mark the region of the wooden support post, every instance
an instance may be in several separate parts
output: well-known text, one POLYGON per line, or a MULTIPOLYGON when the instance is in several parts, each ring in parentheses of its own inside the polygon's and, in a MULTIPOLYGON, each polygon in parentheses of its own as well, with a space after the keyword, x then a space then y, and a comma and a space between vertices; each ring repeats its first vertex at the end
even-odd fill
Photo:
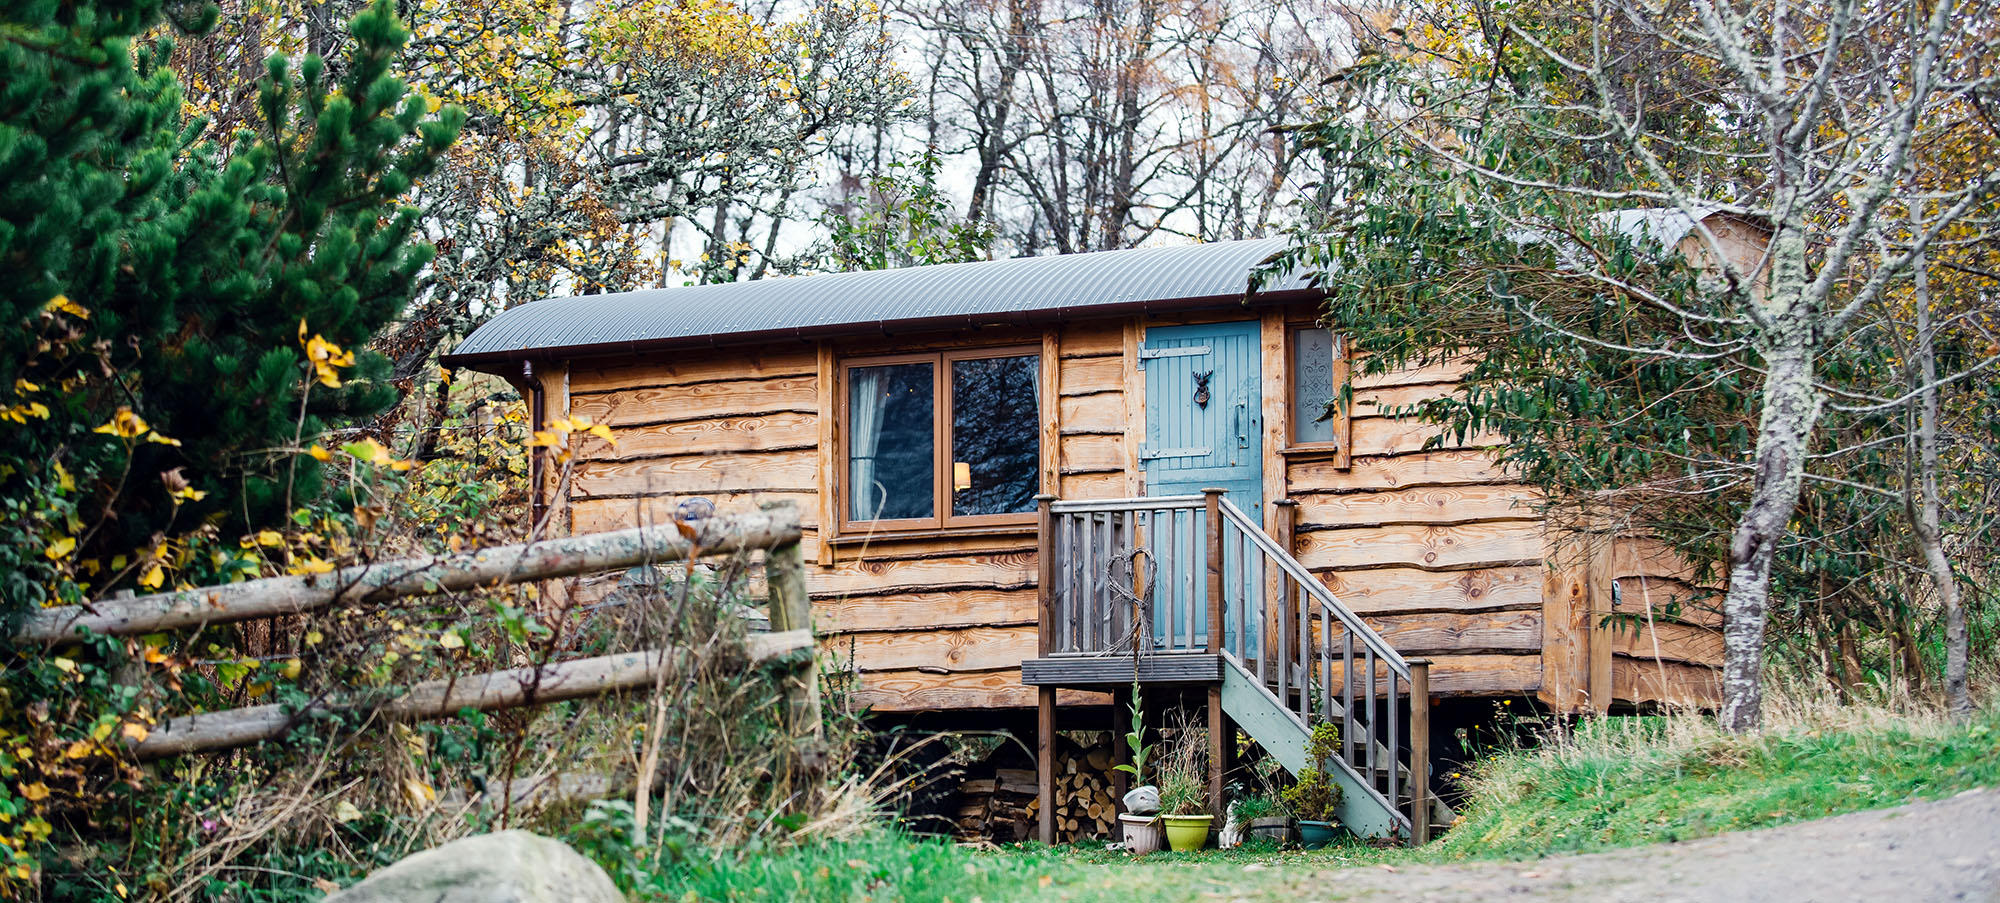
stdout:
POLYGON ((1224 610, 1224 561, 1222 519, 1220 503, 1225 490, 1218 488, 1206 488, 1202 490, 1205 497, 1207 541, 1206 592, 1208 632, 1206 651, 1211 654, 1218 654, 1223 650, 1224 610))
POLYGON ((1054 687, 1042 686, 1038 688, 1037 743, 1036 752, 1039 809, 1038 814, 1038 832, 1040 841, 1046 845, 1054 845, 1056 838, 1055 761, 1055 710, 1056 692, 1054 687))
MULTIPOLYGON (((766 553, 765 569, 769 595, 768 615, 771 631, 811 631, 811 603, 805 579, 803 551, 799 542, 795 541, 772 547, 766 553)), ((788 728, 794 737, 805 736, 820 737, 823 731, 816 662, 809 650, 806 662, 799 672, 788 679, 786 687, 788 728)), ((763 502, 760 509, 782 522, 796 522, 798 515, 795 501, 763 502)))
MULTIPOLYGON (((1283 671, 1295 657, 1294 652, 1298 648, 1299 598, 1289 575, 1280 568, 1271 567, 1273 585, 1266 590, 1276 594, 1277 606, 1265 606, 1270 616, 1279 622, 1265 635, 1277 638, 1277 649, 1266 653, 1275 657, 1277 668, 1283 671)), ((1282 498, 1272 504, 1271 535, 1280 548, 1288 554, 1297 554, 1295 541, 1299 504, 1295 499, 1282 498)), ((1301 674, 1295 685, 1304 687, 1307 682, 1301 674)), ((1293 685, 1288 679, 1280 682, 1281 688, 1293 685)))
MULTIPOLYGON (((1211 654, 1220 654, 1224 648, 1224 544, 1220 503, 1225 490, 1218 488, 1204 488, 1207 540, 1207 605, 1208 635, 1206 649, 1211 654)), ((1213 816, 1222 817, 1222 771, 1223 717, 1220 685, 1208 687, 1207 696, 1209 747, 1209 805, 1213 816)))
POLYGON ((1114 767, 1111 774, 1114 814, 1124 812, 1123 798, 1130 787, 1127 773, 1116 769, 1117 765, 1127 765, 1131 763, 1130 749, 1125 737, 1130 729, 1130 713, 1135 697, 1131 688, 1113 690, 1113 709, 1111 721, 1111 740, 1113 748, 1112 762, 1114 767))
POLYGON ((1207 691, 1208 766, 1208 801, 1210 814, 1220 821, 1226 821, 1223 796, 1226 748, 1227 744, 1226 730, 1227 720, 1223 711, 1221 688, 1219 684, 1210 686, 1207 691))
POLYGON ((1422 845, 1428 841, 1431 829, 1428 779, 1430 752, 1429 697, 1429 659, 1408 659, 1410 671, 1410 752, 1409 783, 1411 797, 1412 845, 1422 845))

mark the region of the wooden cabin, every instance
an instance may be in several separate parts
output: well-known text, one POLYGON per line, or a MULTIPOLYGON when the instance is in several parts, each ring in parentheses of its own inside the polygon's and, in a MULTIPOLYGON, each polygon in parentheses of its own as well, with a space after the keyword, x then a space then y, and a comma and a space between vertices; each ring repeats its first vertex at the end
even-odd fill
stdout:
MULTIPOLYGON (((993 261, 551 299, 504 311, 465 340, 444 362, 504 376, 522 390, 537 421, 582 415, 612 428, 616 445, 585 438, 569 464, 537 463, 537 501, 557 532, 583 533, 795 502, 807 529, 815 623, 829 655, 854 674, 854 700, 884 714, 1102 705, 1142 667, 1048 670, 1066 656, 1101 659, 1143 633, 1162 658, 1232 646, 1290 708, 1360 680, 1321 679, 1341 622, 1312 600, 1327 596, 1403 660, 1428 659, 1428 697, 1536 699, 1563 713, 1667 702, 1710 705, 1718 698, 1719 622, 1682 565, 1631 536, 1575 542, 1537 516, 1534 493, 1501 470, 1482 441, 1425 448, 1436 428, 1382 411, 1452 390, 1461 369, 1444 365, 1358 378, 1342 338, 1319 323, 1322 295, 1295 277, 1246 296, 1249 274, 1283 246, 1273 239, 993 261), (1224 637, 1205 628, 1211 578, 1269 602, 1220 614, 1224 637), (1210 555, 1226 525, 1236 550, 1210 555), (1353 405, 1328 407, 1350 381, 1353 405)), ((1396 700, 1397 686, 1365 649, 1368 694, 1396 700)))

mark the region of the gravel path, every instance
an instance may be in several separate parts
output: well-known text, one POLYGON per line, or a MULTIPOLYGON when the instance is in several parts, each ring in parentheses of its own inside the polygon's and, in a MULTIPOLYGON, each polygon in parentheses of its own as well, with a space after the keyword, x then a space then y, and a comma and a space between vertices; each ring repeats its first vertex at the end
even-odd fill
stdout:
POLYGON ((1951 798, 1685 842, 1524 862, 1388 868, 1370 867, 1296 875, 1256 875, 1257 897, 1270 900, 1369 901, 1571 901, 1575 903, 1672 903, 1702 901, 1868 901, 1874 903, 1963 900, 2000 902, 2000 790, 1972 790, 1951 798))

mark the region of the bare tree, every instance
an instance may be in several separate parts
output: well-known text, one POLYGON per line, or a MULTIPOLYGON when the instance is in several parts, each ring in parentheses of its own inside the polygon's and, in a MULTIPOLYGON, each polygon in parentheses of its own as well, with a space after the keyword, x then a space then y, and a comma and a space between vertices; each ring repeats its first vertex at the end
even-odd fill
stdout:
MULTIPOLYGON (((1557 334, 1604 354, 1671 362, 1734 361, 1733 376, 1754 384, 1752 439, 1741 457, 1683 464, 1745 489, 1728 540, 1723 725, 1742 732, 1759 725, 1766 627, 1774 561, 1789 534, 1811 462, 1896 439, 1865 435, 1856 447, 1817 448, 1818 427, 1831 402, 1849 416, 1890 410, 1986 365, 1977 362, 1950 374, 1916 371, 1907 397, 1896 388, 1831 386, 1822 359, 1851 352, 1865 313, 1907 293, 1912 270, 1941 236, 1989 213, 2000 180, 1990 155, 1943 181, 1922 170, 1919 149, 1954 140, 1967 123, 1959 111, 1991 93, 1995 77, 1970 64, 1983 54, 1993 8, 1983 0, 1690 0, 1688 4, 1636 5, 1593 0, 1586 6, 1420 4, 1415 26, 1388 31, 1378 54, 1348 73, 1357 86, 1331 119, 1381 122, 1398 148, 1449 171, 1467 189, 1443 216, 1469 216, 1563 248, 1563 272, 1540 277, 1587 303, 1564 311, 1518 295, 1503 302, 1535 330, 1557 334), (1627 243, 1671 218, 1696 239, 1708 273, 1697 293, 1679 294, 1633 280, 1627 243), (1641 217, 1561 214, 1642 207, 1654 209, 1641 217), (1604 316, 1607 296, 1638 306, 1624 318, 1604 316), (1903 214, 1920 206, 1933 211, 1913 228, 1903 214), (1641 317, 1663 327, 1635 331, 1641 317), (1723 230, 1718 212, 1740 228, 1723 230)), ((1919 505, 1920 531, 1936 525, 1919 505)))

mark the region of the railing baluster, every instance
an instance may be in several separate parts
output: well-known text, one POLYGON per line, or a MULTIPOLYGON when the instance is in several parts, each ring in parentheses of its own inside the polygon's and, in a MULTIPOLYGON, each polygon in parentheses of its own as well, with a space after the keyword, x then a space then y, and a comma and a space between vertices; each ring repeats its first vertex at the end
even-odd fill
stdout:
POLYGON ((1366 721, 1367 734, 1364 743, 1364 747, 1370 785, 1379 789, 1380 783, 1376 769, 1377 763, 1376 749, 1378 745, 1376 727, 1378 723, 1376 709, 1376 691, 1375 668, 1376 658, 1372 645, 1364 645, 1366 721))
POLYGON ((1114 558, 1117 547, 1117 531, 1122 512, 1105 512, 1100 530, 1097 571, 1099 575, 1100 599, 1094 625, 1095 633, 1093 651, 1105 651, 1112 646, 1109 615, 1114 608, 1114 558))
MULTIPOLYGON (((1322 631, 1319 643, 1314 644, 1305 587, 1301 585, 1295 587, 1299 597, 1297 627, 1300 636, 1297 660, 1297 679, 1300 685, 1301 708, 1310 716, 1313 703, 1311 697, 1314 663, 1311 658, 1312 651, 1317 648, 1321 657, 1329 662, 1326 678, 1330 678, 1330 663, 1332 635, 1330 630, 1322 631)), ((1322 689, 1330 700, 1331 682, 1324 678, 1321 682, 1322 689)), ((1329 717, 1332 707, 1323 705, 1319 708, 1319 714, 1322 719, 1329 717)))
POLYGON ((1075 579, 1073 536, 1074 514, 1063 512, 1056 515, 1058 569, 1061 590, 1056 599, 1056 607, 1050 628, 1054 633, 1054 649, 1058 652, 1072 652, 1068 622, 1074 605, 1075 579))
MULTIPOLYGON (((1342 624, 1343 653, 1342 710, 1344 758, 1350 765, 1358 763, 1354 752, 1354 740, 1352 727, 1355 721, 1354 698, 1353 634, 1342 624)), ((1331 630, 1334 625, 1330 622, 1326 622, 1323 629, 1331 630)))
POLYGON ((1208 581, 1202 578, 1202 561, 1208 561, 1208 557, 1202 553, 1202 536, 1209 530, 1204 523, 1205 514, 1197 509, 1188 509, 1188 552, 1184 557, 1188 562, 1185 575, 1188 582, 1188 610, 1180 612, 1181 624, 1188 632, 1188 645, 1184 645, 1184 649, 1194 649, 1198 644, 1194 639, 1194 624, 1209 622, 1203 620, 1208 610, 1208 581))
MULTIPOLYGON (((1278 594, 1277 599, 1279 628, 1274 653, 1270 656, 1275 662, 1277 692, 1278 698, 1290 708, 1292 701, 1289 691, 1288 671, 1292 657, 1292 643, 1295 639, 1291 634, 1289 619, 1285 617, 1285 608, 1292 596, 1292 587, 1289 575, 1280 569, 1277 585, 1278 594)), ((1301 713, 1307 724, 1311 723, 1309 714, 1301 713)))

